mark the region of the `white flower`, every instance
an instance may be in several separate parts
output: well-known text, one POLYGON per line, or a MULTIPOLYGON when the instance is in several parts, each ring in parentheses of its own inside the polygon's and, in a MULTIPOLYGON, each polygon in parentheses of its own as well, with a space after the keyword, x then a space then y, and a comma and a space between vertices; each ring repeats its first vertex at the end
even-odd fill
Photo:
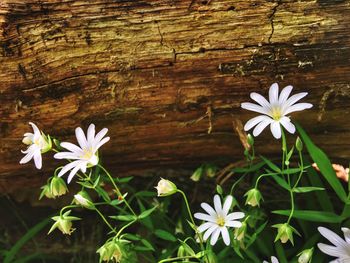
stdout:
POLYGON ((24 164, 29 162, 32 159, 34 159, 34 162, 37 169, 41 169, 42 167, 42 158, 41 154, 46 152, 50 150, 52 145, 51 146, 51 141, 50 137, 46 137, 43 133, 41 133, 37 126, 34 123, 30 122, 29 123, 32 127, 34 133, 25 133, 22 142, 27 145, 29 145, 29 147, 24 151, 21 152, 25 154, 27 154, 20 160, 20 164, 24 164))
POLYGON ((83 131, 80 127, 76 128, 75 132, 76 136, 79 146, 73 144, 68 142, 61 142, 60 146, 70 151, 68 152, 62 152, 54 154, 54 158, 59 159, 64 159, 75 160, 70 163, 64 166, 61 170, 58 175, 59 177, 70 171, 67 182, 70 183, 74 175, 80 170, 85 173, 87 168, 94 166, 98 164, 98 159, 97 152, 100 147, 104 144, 110 140, 110 137, 104 137, 108 131, 107 127, 103 129, 95 136, 95 127, 94 123, 89 125, 86 138, 83 131))
MULTIPOLYGON (((279 263, 278 259, 276 257, 272 256, 271 259, 271 263, 279 263)), ((263 261, 263 263, 270 263, 267 261, 263 261)))
POLYGON ((247 131, 256 126, 253 131, 253 135, 258 136, 269 124, 273 136, 278 140, 281 136, 281 129, 280 124, 289 132, 293 134, 295 131, 295 126, 292 124, 290 119, 287 115, 293 112, 300 111, 311 108, 313 104, 307 103, 295 103, 307 95, 307 92, 298 93, 288 98, 293 88, 291 85, 285 87, 279 95, 278 83, 271 84, 269 91, 269 102, 261 95, 254 92, 250 94, 251 99, 252 99, 259 104, 255 104, 247 102, 241 104, 241 107, 245 109, 263 114, 263 115, 258 116, 251 119, 245 124, 244 129, 247 131))
POLYGON ((238 228, 242 226, 242 223, 239 221, 235 221, 236 219, 240 219, 244 217, 244 212, 236 212, 228 214, 233 200, 233 196, 227 196, 223 206, 222 207, 221 201, 219 195, 214 195, 214 203, 215 211, 209 204, 205 203, 201 203, 201 207, 208 213, 195 213, 194 217, 201 220, 207 221, 198 227, 198 230, 200 233, 205 232, 203 236, 204 242, 211 236, 210 244, 213 245, 216 243, 221 232, 224 242, 227 246, 230 245, 230 237, 227 228, 230 227, 238 228))
POLYGON ((157 187, 154 187, 157 189, 158 195, 159 197, 164 196, 168 196, 173 194, 176 193, 177 189, 176 185, 172 182, 169 180, 168 180, 161 178, 161 179, 158 183, 157 187))
POLYGON ((334 246, 328 245, 322 243, 318 243, 317 245, 320 250, 324 253, 337 258, 337 259, 330 262, 335 263, 337 263, 350 262, 350 229, 346 228, 341 228, 344 234, 345 240, 332 231, 326 228, 322 227, 318 227, 318 230, 321 234, 323 236, 329 240, 334 246))

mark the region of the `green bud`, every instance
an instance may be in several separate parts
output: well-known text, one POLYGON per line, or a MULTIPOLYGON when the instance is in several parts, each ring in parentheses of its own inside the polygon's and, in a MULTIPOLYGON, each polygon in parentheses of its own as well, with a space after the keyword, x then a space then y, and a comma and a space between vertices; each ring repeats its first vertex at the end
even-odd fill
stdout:
POLYGON ((52 196, 55 197, 63 195, 67 193, 68 191, 67 185, 66 184, 62 178, 55 176, 53 177, 52 178, 50 184, 50 191, 52 196))
POLYGON ((314 248, 310 248, 312 249, 307 249, 302 251, 302 252, 298 254, 299 258, 298 256, 298 263, 310 263, 312 259, 313 251, 314 248))
POLYGON ((294 245, 293 234, 293 232, 299 235, 298 231, 287 223, 283 223, 285 224, 277 224, 272 226, 278 229, 277 237, 276 235, 275 242, 278 240, 279 240, 283 243, 285 243, 289 241, 294 245))
POLYGON ((50 190, 50 186, 47 184, 41 187, 42 190, 40 195, 39 200, 41 200, 43 196, 44 196, 50 199, 55 198, 55 196, 53 196, 50 190))
POLYGON ((248 134, 247 137, 247 141, 250 146, 253 146, 254 144, 254 137, 250 134, 248 134))
POLYGON ((124 253, 123 250, 123 245, 117 240, 113 240, 107 242, 95 252, 100 254, 100 262, 104 261, 111 262, 109 261, 116 262, 121 262, 124 253))
POLYGON ((55 222, 52 226, 48 233, 49 235, 54 229, 58 228, 63 234, 67 234, 70 235, 75 229, 72 228, 72 221, 79 220, 80 220, 80 218, 68 215, 71 213, 71 210, 69 210, 62 215, 53 217, 52 218, 55 222))
POLYGON ((259 190, 255 188, 254 188, 246 192, 244 196, 247 196, 245 204, 247 205, 247 204, 253 207, 258 206, 260 206, 260 201, 262 198, 262 196, 259 190))
POLYGON ((246 232, 247 226, 246 222, 243 221, 242 224, 242 226, 238 228, 235 228, 234 233, 234 238, 238 240, 239 241, 243 240, 246 232))
POLYGON ((203 173, 203 166, 201 166, 195 170, 190 178, 192 181, 197 182, 199 181, 203 173))
POLYGON ((301 152, 303 148, 303 144, 300 138, 301 137, 297 137, 295 145, 296 145, 296 149, 300 152, 301 152))
POLYGON ((168 180, 161 178, 161 179, 158 183, 157 187, 155 187, 157 190, 159 198, 160 197, 168 196, 173 194, 177 192, 177 188, 175 184, 169 180, 168 180))
POLYGON ((83 190, 74 195, 74 202, 77 204, 89 209, 93 209, 94 207, 94 206, 93 202, 92 202, 90 197, 86 191, 83 190))
POLYGON ((216 167, 212 165, 207 165, 205 171, 206 169, 206 175, 210 178, 214 177, 216 175, 217 167, 216 167))

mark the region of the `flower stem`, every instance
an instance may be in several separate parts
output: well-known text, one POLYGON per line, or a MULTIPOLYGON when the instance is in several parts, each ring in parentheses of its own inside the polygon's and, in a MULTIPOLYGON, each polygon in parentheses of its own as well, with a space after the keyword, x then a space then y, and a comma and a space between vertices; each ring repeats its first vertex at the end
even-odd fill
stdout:
MULTIPOLYGON (((109 178, 109 179, 113 185, 116 191, 118 196, 122 197, 122 193, 121 192, 115 183, 111 175, 110 174, 102 165, 98 164, 98 165, 106 174, 109 178)), ((136 214, 127 201, 123 198, 125 204, 134 216, 138 216, 136 214)))
POLYGON ((110 224, 101 212, 95 207, 95 210, 100 216, 106 224, 112 231, 112 232, 116 233, 116 231, 110 224))
POLYGON ((116 235, 117 238, 123 231, 125 229, 136 222, 138 220, 136 219, 132 221, 131 221, 125 225, 120 229, 116 235))
POLYGON ((160 261, 157 262, 160 263, 175 261, 175 260, 178 262, 180 262, 176 260, 186 259, 195 258, 197 257, 193 256, 185 256, 181 257, 177 257, 164 259, 160 261))

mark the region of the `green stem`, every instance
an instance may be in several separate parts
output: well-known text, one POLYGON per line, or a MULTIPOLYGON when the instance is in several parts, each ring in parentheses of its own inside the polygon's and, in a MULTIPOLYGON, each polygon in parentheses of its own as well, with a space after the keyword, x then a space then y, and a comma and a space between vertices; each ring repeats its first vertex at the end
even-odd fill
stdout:
POLYGON ((116 233, 116 231, 110 224, 101 212, 95 207, 94 210, 95 208, 95 210, 100 216, 106 224, 112 231, 112 232, 116 233))
POLYGON ((136 219, 132 221, 131 221, 125 225, 120 229, 116 235, 116 238, 122 233, 124 229, 125 229, 136 222, 137 222, 137 219, 136 219))
POLYGON ((184 259, 197 258, 194 256, 184 256, 182 257, 177 257, 164 259, 160 261, 157 262, 159 263, 170 262, 172 261, 184 259))
MULTIPOLYGON (((121 192, 115 183, 111 175, 110 174, 102 165, 98 164, 98 165, 106 174, 109 178, 109 179, 113 185, 116 191, 118 196, 122 197, 122 193, 121 192)), ((123 200, 125 204, 134 216, 138 216, 136 214, 127 201, 123 198, 123 200)))
POLYGON ((73 208, 82 207, 79 205, 70 205, 63 207, 60 211, 60 218, 62 215, 64 210, 71 208, 73 208))
MULTIPOLYGON (((182 197, 183 196, 186 206, 191 222, 196 229, 195 230, 199 238, 201 250, 203 251, 205 250, 204 248, 202 235, 198 232, 197 227, 194 221, 191 210, 189 204, 189 203, 185 194, 182 190, 177 189, 177 192, 181 193, 182 197)), ((206 261, 208 262, 207 255, 206 257, 206 261)))

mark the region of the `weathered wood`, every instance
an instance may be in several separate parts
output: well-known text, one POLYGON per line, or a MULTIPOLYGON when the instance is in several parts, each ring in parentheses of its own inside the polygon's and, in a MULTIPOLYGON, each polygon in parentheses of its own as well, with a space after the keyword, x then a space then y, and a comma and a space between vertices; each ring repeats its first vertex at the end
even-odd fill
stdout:
MULTIPOLYGON (((267 1, 263 0, 249 1, 214 0, 210 1, 128 1, 2 0, 0 4, 0 114, 1 118, 0 131, 0 185, 3 191, 13 191, 25 185, 36 185, 44 179, 36 174, 50 175, 54 162, 45 159, 43 171, 37 172, 31 165, 19 166, 22 134, 29 130, 28 121, 34 121, 43 131, 73 141, 75 127, 95 123, 98 128, 108 127, 111 140, 102 150, 106 164, 121 173, 144 173, 146 169, 191 168, 204 161, 218 161, 225 163, 242 157, 242 147, 232 128, 232 121, 236 119, 247 120, 252 114, 240 109, 240 103, 249 100, 250 91, 266 92, 271 83, 277 81, 282 85, 293 84, 296 91, 307 90, 310 94, 306 100, 316 105, 311 111, 293 115, 333 157, 349 159, 350 124, 347 117, 350 112, 350 0, 267 1), (211 120, 212 132, 208 134, 209 122, 206 113, 209 108, 213 114, 211 120)), ((274 153, 279 147, 268 132, 257 140, 262 153, 274 153)))

